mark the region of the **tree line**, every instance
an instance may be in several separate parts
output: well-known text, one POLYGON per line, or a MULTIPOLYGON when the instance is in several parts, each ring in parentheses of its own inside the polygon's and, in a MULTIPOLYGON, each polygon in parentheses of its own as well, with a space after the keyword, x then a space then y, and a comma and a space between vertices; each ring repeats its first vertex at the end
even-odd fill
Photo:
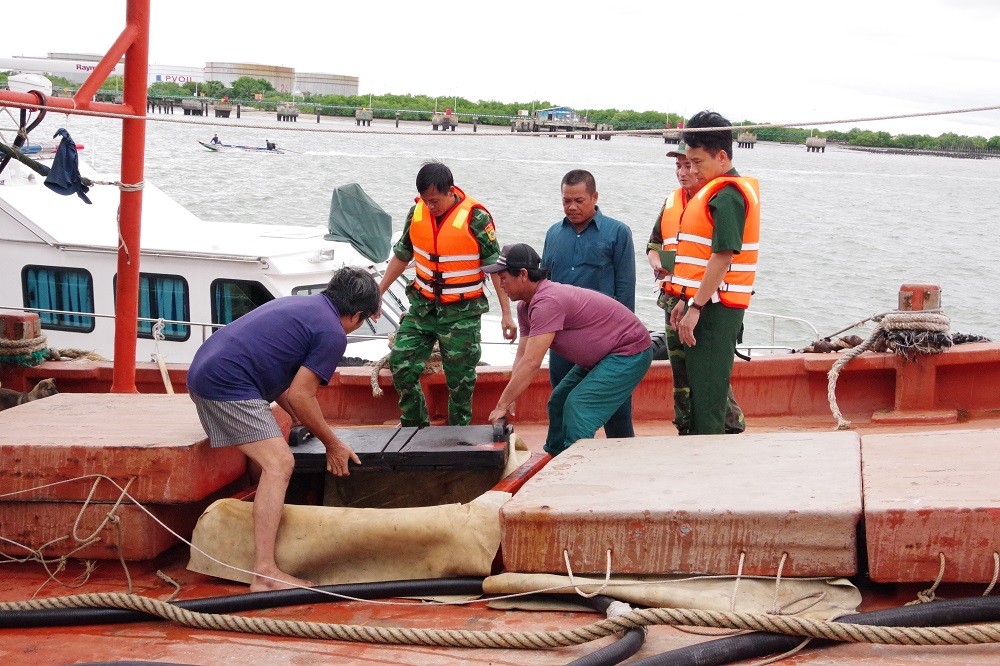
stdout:
MULTIPOLYGON (((148 96, 155 99, 177 99, 196 95, 215 100, 227 98, 232 102, 272 111, 280 103, 296 102, 304 113, 332 116, 353 117, 357 108, 371 108, 375 118, 390 119, 429 120, 433 112, 451 108, 453 112, 486 125, 507 125, 523 111, 531 112, 556 105, 546 100, 504 102, 493 100, 472 101, 458 96, 435 96, 407 94, 357 95, 305 95, 294 100, 291 93, 277 91, 268 80, 241 76, 228 86, 218 81, 195 83, 156 82, 149 87, 148 96)), ((763 128, 755 130, 759 140, 803 144, 810 135, 825 138, 830 142, 859 147, 953 151, 1000 151, 1000 137, 965 136, 947 132, 938 136, 888 133, 854 128, 848 131, 790 128, 763 128)), ((651 130, 676 127, 684 118, 674 113, 610 109, 577 110, 591 122, 611 125, 617 130, 651 130)), ((122 77, 112 76, 103 85, 100 95, 111 99, 123 89, 122 77)), ((71 93, 77 85, 62 77, 49 76, 55 90, 71 93)), ((7 73, 0 71, 0 86, 6 86, 7 73)), ((767 124, 759 122, 743 121, 735 125, 767 124)))

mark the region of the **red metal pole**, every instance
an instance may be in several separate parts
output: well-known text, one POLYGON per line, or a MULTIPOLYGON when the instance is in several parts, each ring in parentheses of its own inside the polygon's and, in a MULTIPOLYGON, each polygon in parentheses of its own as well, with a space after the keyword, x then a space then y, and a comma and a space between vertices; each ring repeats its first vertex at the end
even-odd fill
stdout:
MULTIPOLYGON (((44 105, 48 109, 81 110, 139 116, 135 119, 123 118, 121 182, 126 185, 138 186, 144 178, 145 118, 147 100, 150 0, 127 0, 126 25, 122 32, 73 99, 49 97, 44 105), (95 102, 92 98, 124 53, 125 57, 124 104, 95 102)), ((111 391, 117 393, 135 393, 136 343, 138 316, 139 269, 142 189, 131 191, 123 189, 120 194, 120 211, 119 228, 123 241, 118 253, 118 269, 114 357, 115 364, 111 391)), ((37 108, 38 99, 34 94, 0 90, 0 106, 37 108)))
MULTIPOLYGON (((119 228, 121 239, 118 255, 114 357, 114 367, 111 393, 137 393, 135 378, 139 282, 142 191, 123 189, 120 193, 119 228)), ((125 185, 138 185, 144 181, 145 116, 147 98, 150 0, 129 0, 126 15, 126 28, 121 37, 131 32, 134 37, 125 54, 124 103, 132 115, 143 116, 143 119, 123 119, 122 135, 121 182, 125 185)), ((104 60, 114 63, 107 55, 104 60)))

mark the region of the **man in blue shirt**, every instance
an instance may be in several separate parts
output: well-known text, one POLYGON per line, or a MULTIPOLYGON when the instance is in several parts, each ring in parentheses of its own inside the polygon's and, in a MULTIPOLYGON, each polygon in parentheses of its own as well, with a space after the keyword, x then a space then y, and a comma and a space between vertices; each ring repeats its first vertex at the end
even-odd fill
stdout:
MULTIPOLYGON (((540 266, 549 271, 551 281, 587 288, 610 296, 634 312, 636 275, 634 248, 630 228, 618 220, 605 216, 597 206, 598 194, 594 177, 590 172, 583 170, 572 170, 563 177, 561 185, 564 218, 550 227, 546 234, 540 266)), ((604 425, 606 437, 633 437, 632 403, 630 397, 604 425)), ((550 381, 554 388, 573 367, 572 363, 550 350, 549 359, 550 381)))
POLYGON ((315 394, 320 386, 329 383, 346 349, 347 335, 361 326, 366 319, 380 312, 380 295, 373 277, 361 268, 347 267, 336 271, 322 293, 305 296, 292 296, 275 299, 249 312, 210 336, 196 353, 187 376, 188 390, 212 447, 236 446, 261 468, 253 509, 254 539, 254 576, 250 590, 255 592, 310 584, 279 569, 275 560, 275 543, 286 491, 294 466, 293 456, 272 413, 269 402, 276 401, 296 421, 301 422, 326 448, 328 471, 337 476, 348 476, 348 461, 361 464, 353 449, 336 436, 325 420, 315 394))

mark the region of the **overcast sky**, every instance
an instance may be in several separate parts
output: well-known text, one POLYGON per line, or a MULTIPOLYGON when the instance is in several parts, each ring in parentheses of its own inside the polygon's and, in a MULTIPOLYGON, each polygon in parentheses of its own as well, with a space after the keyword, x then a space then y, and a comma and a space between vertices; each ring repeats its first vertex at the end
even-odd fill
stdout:
MULTIPOLYGON (((717 1, 599 2, 450 2, 443 0, 265 3, 241 3, 212 0, 152 0, 150 61, 162 65, 204 66, 209 60, 290 66, 297 70, 358 76, 360 94, 407 93, 512 101, 540 99, 581 109, 610 108, 672 112, 687 116, 711 107, 732 119, 794 124, 1000 105, 1000 58, 995 47, 1000 28, 1000 3, 989 0, 839 0, 835 2, 717 1)), ((32 6, 45 12, 5 29, 0 56, 43 56, 50 52, 104 53, 124 26, 125 0, 48 0, 32 6)), ((853 126, 896 133, 956 133, 989 137, 1000 134, 1000 110, 968 114, 823 126, 846 130, 853 126)))

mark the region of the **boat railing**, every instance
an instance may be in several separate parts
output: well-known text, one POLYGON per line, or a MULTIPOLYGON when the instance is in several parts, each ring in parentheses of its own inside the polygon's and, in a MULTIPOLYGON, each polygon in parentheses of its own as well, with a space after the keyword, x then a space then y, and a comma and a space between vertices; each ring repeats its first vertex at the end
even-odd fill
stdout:
MULTIPOLYGON (((770 341, 766 344, 739 344, 738 349, 745 352, 757 351, 771 353, 792 351, 794 347, 776 344, 776 325, 779 320, 794 322, 808 328, 813 334, 813 340, 820 338, 819 332, 811 322, 802 318, 750 310, 745 314, 770 318, 770 341)), ((139 317, 138 322, 165 325, 190 326, 201 330, 201 342, 204 342, 215 329, 222 328, 225 324, 155 318, 139 317)), ((31 312, 43 314, 80 316, 114 320, 116 315, 98 313, 38 308, 26 308, 22 306, 12 306, 0 305, 0 310, 31 312)), ((385 340, 386 335, 348 334, 348 339, 352 341, 385 340)), ((483 340, 481 344, 511 344, 506 341, 483 340)))
MULTIPOLYGON (((63 315, 115 320, 116 316, 112 314, 107 314, 69 310, 62 310, 39 308, 28 308, 21 306, 12 306, 0 305, 0 310, 7 310, 27 312, 42 314, 63 315)), ((159 318, 138 317, 137 322, 145 323, 196 327, 201 330, 201 341, 203 342, 207 339, 210 329, 222 328, 224 324, 174 320, 159 318)))
POLYGON ((820 339, 819 330, 810 322, 803 318, 751 310, 747 310, 745 314, 757 317, 764 317, 770 319, 770 335, 768 344, 738 344, 738 349, 743 352, 760 351, 771 353, 792 351, 796 347, 776 344, 777 328, 778 321, 786 321, 798 324, 810 330, 813 336, 810 341, 820 339))
MULTIPOLYGON (((33 312, 39 314, 64 315, 114 320, 116 315, 80 311, 37 308, 28 308, 21 306, 12 306, 0 305, 0 311, 7 310, 14 311, 33 312)), ((226 324, 155 318, 139 317, 138 322, 145 323, 184 326, 190 326, 201 330, 201 342, 204 342, 213 330, 221 328, 226 324)), ((353 341, 386 340, 387 335, 380 335, 356 334, 352 333, 347 335, 348 340, 353 341)), ((499 344, 510 345, 507 341, 497 341, 483 340, 481 344, 499 344)))

